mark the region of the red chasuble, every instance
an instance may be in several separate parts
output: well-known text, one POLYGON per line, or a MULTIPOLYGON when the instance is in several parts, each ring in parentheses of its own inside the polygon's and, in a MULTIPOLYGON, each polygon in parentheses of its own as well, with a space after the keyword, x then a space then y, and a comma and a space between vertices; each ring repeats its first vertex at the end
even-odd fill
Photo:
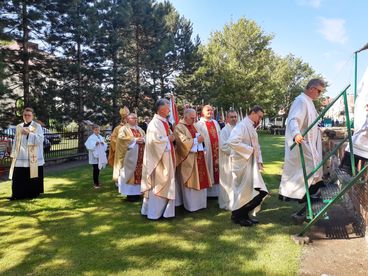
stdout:
MULTIPOLYGON (((209 175, 208 175, 205 161, 204 152, 202 151, 198 151, 197 154, 197 160, 198 170, 200 185, 200 189, 205 189, 210 187, 209 179, 209 175)), ((197 131, 193 125, 186 125, 185 123, 185 125, 191 134, 193 139, 194 137, 195 139, 195 133, 196 135, 197 131)))
POLYGON ((219 182, 219 146, 218 135, 216 127, 213 121, 209 121, 205 121, 206 125, 208 131, 211 144, 213 164, 214 180, 214 184, 218 184, 219 182))
MULTIPOLYGON (((175 154, 173 142, 170 142, 171 147, 172 161, 173 159, 174 169, 175 167, 175 154)), ((165 128, 167 136, 168 134, 169 136, 170 132, 169 129, 170 131, 169 124, 166 122, 161 120, 161 121, 163 124, 165 128)))
MULTIPOLYGON (((138 156, 136 168, 134 174, 134 184, 141 184, 142 170, 143 161, 144 149, 144 144, 138 144, 138 156)), ((139 130, 130 128, 133 134, 133 136, 138 138, 141 137, 139 130)))

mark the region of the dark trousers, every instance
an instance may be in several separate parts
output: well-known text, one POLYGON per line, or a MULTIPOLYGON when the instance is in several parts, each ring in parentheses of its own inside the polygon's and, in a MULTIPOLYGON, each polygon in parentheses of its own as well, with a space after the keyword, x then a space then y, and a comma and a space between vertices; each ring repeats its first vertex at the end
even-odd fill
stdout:
POLYGON ((264 191, 259 191, 259 194, 256 196, 249 202, 240 208, 236 210, 232 211, 232 219, 235 220, 245 219, 249 219, 249 212, 250 212, 254 209, 261 204, 263 199, 268 193, 264 191))
MULTIPOLYGON (((350 152, 345 151, 343 158, 339 167, 340 167, 340 169, 351 175, 352 174, 352 170, 350 156, 350 152)), ((368 160, 360 156, 354 154, 355 162, 355 167, 357 167, 359 161, 362 161, 363 164, 368 160)))
POLYGON ((99 186, 100 185, 99 182, 99 173, 100 171, 98 167, 98 164, 94 164, 92 165, 93 167, 93 181, 95 186, 99 186))
POLYGON ((142 196, 140 195, 127 195, 127 201, 130 202, 136 202, 141 200, 142 196))
POLYGON ((14 169, 12 181, 12 198, 16 199, 35 198, 39 196, 40 194, 44 192, 44 183, 43 170, 43 166, 38 166, 38 178, 30 178, 30 167, 15 167, 14 169))

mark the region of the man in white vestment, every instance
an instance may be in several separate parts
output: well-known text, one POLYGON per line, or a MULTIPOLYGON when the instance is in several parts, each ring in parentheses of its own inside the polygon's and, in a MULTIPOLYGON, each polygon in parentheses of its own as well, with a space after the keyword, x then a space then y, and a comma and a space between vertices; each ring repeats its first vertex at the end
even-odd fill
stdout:
POLYGON ((199 121, 195 125, 196 129, 204 136, 205 152, 206 163, 210 174, 211 181, 212 187, 207 190, 207 196, 214 198, 218 197, 219 193, 219 134, 221 129, 217 121, 213 119, 213 108, 209 105, 205 105, 202 110, 202 116, 199 121))
POLYGON ((8 199, 13 200, 29 198, 35 198, 44 192, 44 185, 43 168, 44 162, 43 150, 44 134, 41 125, 37 123, 33 120, 34 116, 34 112, 32 108, 26 107, 23 112, 23 123, 17 125, 11 153, 12 161, 8 179, 12 179, 12 196, 8 199))
MULTIPOLYGON (((279 199, 284 200, 297 200, 301 203, 306 201, 306 194, 305 185, 299 149, 299 144, 302 145, 305 161, 306 173, 308 174, 322 161, 322 143, 321 132, 317 123, 303 138, 302 134, 306 129, 318 116, 313 101, 317 99, 325 89, 325 82, 320 79, 311 79, 308 83, 305 89, 294 101, 290 108, 285 135, 285 154, 283 171, 279 191, 279 199), (297 144, 291 151, 290 149, 295 140, 297 144)), ((323 171, 322 167, 308 180, 309 188, 309 192, 312 197, 318 197, 319 188, 324 186, 323 179, 323 171)), ((297 220, 305 218, 305 207, 291 217, 297 220)))
POLYGON ((182 188, 182 192, 184 207, 187 211, 193 212, 207 207, 207 188, 211 187, 211 182, 204 155, 203 146, 204 137, 200 135, 194 125, 193 125, 196 119, 196 110, 189 108, 184 111, 184 117, 175 128, 174 132, 176 145, 177 174, 179 177, 180 187, 182 188))
POLYGON ((145 133, 138 125, 138 119, 136 113, 130 113, 127 117, 127 122, 124 126, 120 128, 117 137, 117 144, 121 150, 123 158, 122 166, 119 170, 118 185, 120 194, 127 196, 127 200, 133 202, 141 200, 141 185, 142 170, 144 151, 144 141, 145 133))
POLYGON ((230 207, 232 211, 231 219, 236 224, 247 227, 257 224, 258 220, 252 217, 260 208, 260 205, 268 192, 267 188, 264 182, 260 171, 263 171, 263 163, 261 151, 256 130, 262 119, 264 113, 261 107, 255 105, 246 117, 233 128, 227 142, 231 150, 230 158, 231 162, 231 169, 233 176, 232 190, 233 194, 233 201, 230 207))
POLYGON ((100 129, 98 125, 93 125, 92 128, 94 134, 90 135, 85 143, 85 145, 88 151, 89 160, 89 164, 93 166, 93 184, 96 189, 100 188, 99 176, 100 170, 104 168, 108 162, 106 155, 107 145, 104 138, 100 134, 100 129))
MULTIPOLYGON (((357 167, 359 161, 365 163, 368 159, 368 67, 364 74, 358 90, 358 95, 355 102, 354 111, 354 133, 352 138, 353 146, 353 151, 355 159, 355 166, 357 167)), ((340 168, 346 172, 351 175, 352 171, 350 155, 350 149, 349 145, 347 145, 344 156, 341 162, 340 168)))
POLYGON ((219 203, 219 207, 222 209, 230 210, 230 205, 231 207, 233 199, 232 188, 232 176, 230 159, 231 149, 227 141, 229 137, 231 132, 237 123, 238 119, 237 112, 234 110, 230 110, 226 116, 226 124, 224 128, 220 132, 220 136, 219 147, 220 151, 219 155, 220 183, 219 197, 218 199, 219 203))
POLYGON ((142 179, 141 186, 141 190, 144 194, 144 198, 141 211, 142 215, 146 215, 148 219, 156 220, 162 217, 168 218, 175 216, 175 152, 173 144, 175 138, 170 129, 167 119, 166 119, 170 112, 169 101, 165 99, 159 99, 156 103, 155 107, 157 112, 147 127, 145 150, 143 161, 142 179))

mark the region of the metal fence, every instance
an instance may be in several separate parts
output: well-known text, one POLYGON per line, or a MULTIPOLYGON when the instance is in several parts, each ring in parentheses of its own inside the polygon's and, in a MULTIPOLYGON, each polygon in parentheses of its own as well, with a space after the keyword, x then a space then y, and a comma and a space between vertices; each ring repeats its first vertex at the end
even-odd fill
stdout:
MULTIPOLYGON (((44 143, 43 141, 44 156, 46 164, 59 161, 65 161, 79 159, 86 159, 88 153, 84 145, 84 144, 88 137, 92 133, 90 130, 81 132, 75 131, 67 131, 55 132, 44 128, 44 143)), ((9 131, 5 133, 0 133, 0 176, 5 174, 9 170, 11 162, 10 154, 14 139, 15 134, 15 130, 13 131, 9 131)), ((101 135, 105 138, 107 143, 109 144, 111 131, 101 131, 101 135)))

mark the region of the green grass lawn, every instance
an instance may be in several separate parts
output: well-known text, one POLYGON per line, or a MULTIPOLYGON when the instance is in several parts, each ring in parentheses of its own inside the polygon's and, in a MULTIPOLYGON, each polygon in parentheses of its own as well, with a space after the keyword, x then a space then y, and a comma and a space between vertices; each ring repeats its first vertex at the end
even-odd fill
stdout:
POLYGON ((293 205, 280 202, 277 198, 277 194, 283 157, 283 137, 261 135, 261 140, 265 169, 264 178, 272 195, 265 202, 259 216, 261 224, 250 228, 244 228, 230 223, 230 213, 218 209, 215 201, 210 201, 208 209, 193 213, 189 213, 180 208, 177 209, 176 218, 168 220, 150 221, 140 215, 141 203, 128 203, 117 192, 111 181, 111 169, 104 169, 101 176, 103 187, 97 191, 92 188, 92 170, 88 165, 49 175, 45 178, 45 194, 36 200, 9 201, 5 198, 11 195, 10 182, 1 182, 0 187, 0 275, 114 275, 118 274, 135 275, 162 275, 166 274, 191 275, 295 275, 298 271, 301 248, 292 242, 290 235, 297 233, 301 227, 290 225, 290 214, 298 207, 293 205))

